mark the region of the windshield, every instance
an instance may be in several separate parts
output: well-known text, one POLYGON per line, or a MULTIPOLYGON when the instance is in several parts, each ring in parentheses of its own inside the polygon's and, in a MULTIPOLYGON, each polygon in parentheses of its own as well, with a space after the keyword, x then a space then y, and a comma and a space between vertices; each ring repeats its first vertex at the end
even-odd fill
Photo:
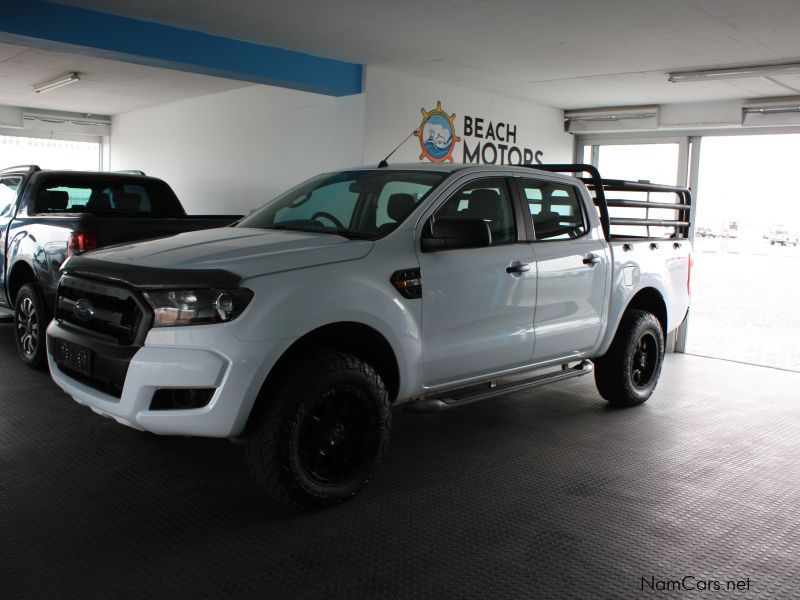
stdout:
POLYGON ((273 200, 237 223, 237 227, 307 231, 338 234, 353 238, 379 238, 394 230, 433 189, 448 177, 449 173, 422 171, 399 171, 376 169, 324 174, 307 181, 273 200))

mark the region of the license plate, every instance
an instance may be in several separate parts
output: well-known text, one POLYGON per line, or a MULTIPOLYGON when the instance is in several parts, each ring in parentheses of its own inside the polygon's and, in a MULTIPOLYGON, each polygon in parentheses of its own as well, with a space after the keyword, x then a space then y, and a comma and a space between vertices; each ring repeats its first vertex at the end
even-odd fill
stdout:
POLYGON ((93 353, 88 349, 76 344, 59 339, 55 339, 54 358, 58 366, 74 371, 85 376, 91 376, 92 370, 92 363, 93 353))

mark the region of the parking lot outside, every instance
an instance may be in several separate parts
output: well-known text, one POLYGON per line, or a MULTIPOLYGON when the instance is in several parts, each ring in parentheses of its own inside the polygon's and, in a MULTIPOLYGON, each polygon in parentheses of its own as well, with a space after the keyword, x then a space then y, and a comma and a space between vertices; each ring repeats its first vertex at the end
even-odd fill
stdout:
POLYGON ((797 337, 800 325, 800 247, 772 245, 765 239, 696 238, 695 243, 695 260, 692 275, 692 292, 689 327, 686 349, 688 353, 792 370, 800 372, 800 342, 797 337))

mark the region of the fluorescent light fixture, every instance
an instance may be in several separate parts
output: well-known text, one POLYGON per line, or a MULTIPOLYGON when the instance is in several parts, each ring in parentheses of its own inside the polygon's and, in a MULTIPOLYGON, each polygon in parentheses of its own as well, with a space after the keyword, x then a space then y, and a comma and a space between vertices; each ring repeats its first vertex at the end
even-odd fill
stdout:
POLYGON ((632 119, 636 120, 651 119, 658 117, 658 107, 654 106, 634 106, 632 107, 613 107, 593 109, 587 109, 566 111, 564 115, 565 120, 573 122, 584 121, 616 121, 632 119))
POLYGON ((53 80, 40 84, 33 88, 34 93, 41 93, 50 91, 79 81, 81 80, 77 73, 73 72, 53 80))
POLYGON ((669 74, 668 80, 673 83, 725 80, 743 78, 768 77, 795 75, 800 75, 800 63, 791 63, 787 64, 741 66, 716 69, 674 72, 669 74))
POLYGON ((743 107, 743 112, 747 114, 769 114, 792 113, 796 113, 800 112, 800 104, 796 104, 792 105, 788 105, 776 106, 772 105, 766 106, 747 106, 743 107))
POLYGON ((657 112, 638 112, 636 113, 621 113, 589 115, 566 115, 565 118, 570 121, 617 121, 625 119, 649 119, 657 117, 657 112))
POLYGON ((566 111, 564 115, 566 132, 575 133, 592 133, 626 131, 634 131, 653 130, 658 128, 659 107, 655 106, 632 106, 630 107, 609 107, 566 111))

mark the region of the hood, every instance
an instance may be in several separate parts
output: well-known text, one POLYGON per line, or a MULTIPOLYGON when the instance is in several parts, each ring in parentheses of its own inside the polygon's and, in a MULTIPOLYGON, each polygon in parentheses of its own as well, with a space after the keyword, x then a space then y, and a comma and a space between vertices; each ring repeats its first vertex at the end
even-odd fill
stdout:
POLYGON ((186 233, 159 239, 104 248, 80 255, 94 262, 104 261, 150 268, 178 270, 224 270, 237 275, 243 279, 278 272, 358 259, 367 255, 374 242, 361 240, 352 240, 332 234, 227 227, 186 233))

